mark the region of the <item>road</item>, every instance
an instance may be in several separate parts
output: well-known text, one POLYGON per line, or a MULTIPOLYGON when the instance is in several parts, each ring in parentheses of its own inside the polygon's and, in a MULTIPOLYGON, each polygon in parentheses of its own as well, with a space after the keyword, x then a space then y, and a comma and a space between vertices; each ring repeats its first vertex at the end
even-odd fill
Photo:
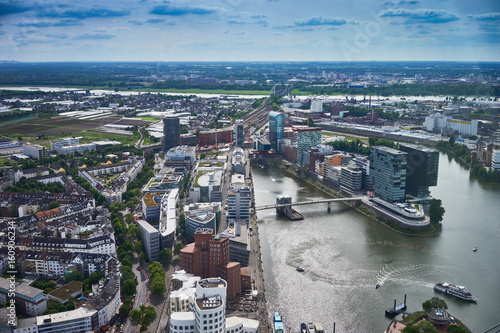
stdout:
MULTIPOLYGON (((138 272, 139 263, 137 259, 135 259, 133 264, 132 269, 137 278, 138 283, 135 300, 133 305, 133 309, 139 308, 141 304, 147 304, 148 289, 147 284, 148 281, 146 272, 142 269, 138 272)), ((128 318, 123 329, 123 333, 133 333, 138 331, 138 327, 131 324, 128 318)))

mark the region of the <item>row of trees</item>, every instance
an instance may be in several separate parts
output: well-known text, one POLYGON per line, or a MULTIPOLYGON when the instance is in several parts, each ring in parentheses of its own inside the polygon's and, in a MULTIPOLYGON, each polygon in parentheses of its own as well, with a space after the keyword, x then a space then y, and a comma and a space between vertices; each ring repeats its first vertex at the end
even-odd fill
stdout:
POLYGON ((64 192, 64 189, 61 183, 48 183, 46 184, 33 179, 26 179, 25 177, 21 177, 21 179, 14 185, 8 186, 5 188, 5 192, 43 192, 60 193, 64 192))
POLYGON ((470 165, 471 169, 471 173, 480 178, 486 181, 495 182, 500 182, 500 171, 491 169, 487 170, 482 163, 476 161, 472 161, 471 153, 469 149, 466 145, 455 142, 455 138, 452 134, 448 141, 441 140, 437 143, 438 147, 443 148, 451 152, 466 163, 470 165))
POLYGON ((416 84, 395 84, 382 87, 368 86, 362 89, 356 88, 349 88, 348 84, 335 86, 313 86, 308 84, 295 84, 296 88, 313 95, 332 95, 336 94, 351 95, 357 95, 362 94, 378 96, 435 96, 439 95, 458 96, 500 96, 500 86, 492 86, 484 84, 436 84, 432 85, 416 84))

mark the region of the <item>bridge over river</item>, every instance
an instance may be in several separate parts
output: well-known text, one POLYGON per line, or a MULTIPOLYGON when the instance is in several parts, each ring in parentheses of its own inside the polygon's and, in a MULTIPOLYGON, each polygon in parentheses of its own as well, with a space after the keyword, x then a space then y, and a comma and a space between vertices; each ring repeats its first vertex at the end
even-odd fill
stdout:
POLYGON ((277 196, 276 204, 260 206, 255 207, 255 211, 261 210, 272 209, 276 209, 276 211, 284 215, 292 220, 299 220, 303 219, 303 216, 292 208, 292 206, 306 205, 324 203, 328 203, 328 212, 332 211, 330 205, 333 202, 358 201, 366 199, 366 197, 351 197, 341 198, 323 199, 306 201, 296 202, 292 202, 290 196, 277 196))

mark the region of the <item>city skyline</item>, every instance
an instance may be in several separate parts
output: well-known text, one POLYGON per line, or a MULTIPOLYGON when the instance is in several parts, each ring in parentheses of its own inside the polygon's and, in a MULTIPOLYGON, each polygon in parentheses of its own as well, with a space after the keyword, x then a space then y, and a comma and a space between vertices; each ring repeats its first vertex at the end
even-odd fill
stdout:
POLYGON ((97 2, 91 1, 80 4, 68 1, 29 1, 7 1, 0 4, 0 60, 33 61, 371 61, 498 61, 500 52, 500 3, 494 0, 470 2, 465 0, 392 0, 376 2, 367 0, 333 1, 320 0, 312 2, 276 0, 177 1, 158 1, 150 0, 97 2))

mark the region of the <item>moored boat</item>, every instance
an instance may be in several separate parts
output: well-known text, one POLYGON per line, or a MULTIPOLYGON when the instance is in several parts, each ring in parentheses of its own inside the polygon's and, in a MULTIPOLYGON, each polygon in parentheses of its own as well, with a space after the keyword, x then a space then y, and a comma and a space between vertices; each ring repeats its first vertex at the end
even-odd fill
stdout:
POLYGON ((305 323, 301 323, 300 325, 301 329, 301 333, 307 333, 307 325, 305 323))
POLYGON ((282 320, 282 318, 279 313, 280 312, 275 312, 274 315, 273 319, 274 325, 274 333, 284 333, 284 328, 282 320))
POLYGON ((464 286, 460 286, 448 283, 439 283, 434 286, 435 291, 436 290, 451 295, 464 300, 475 302, 477 301, 477 298, 473 296, 472 295, 464 286))

